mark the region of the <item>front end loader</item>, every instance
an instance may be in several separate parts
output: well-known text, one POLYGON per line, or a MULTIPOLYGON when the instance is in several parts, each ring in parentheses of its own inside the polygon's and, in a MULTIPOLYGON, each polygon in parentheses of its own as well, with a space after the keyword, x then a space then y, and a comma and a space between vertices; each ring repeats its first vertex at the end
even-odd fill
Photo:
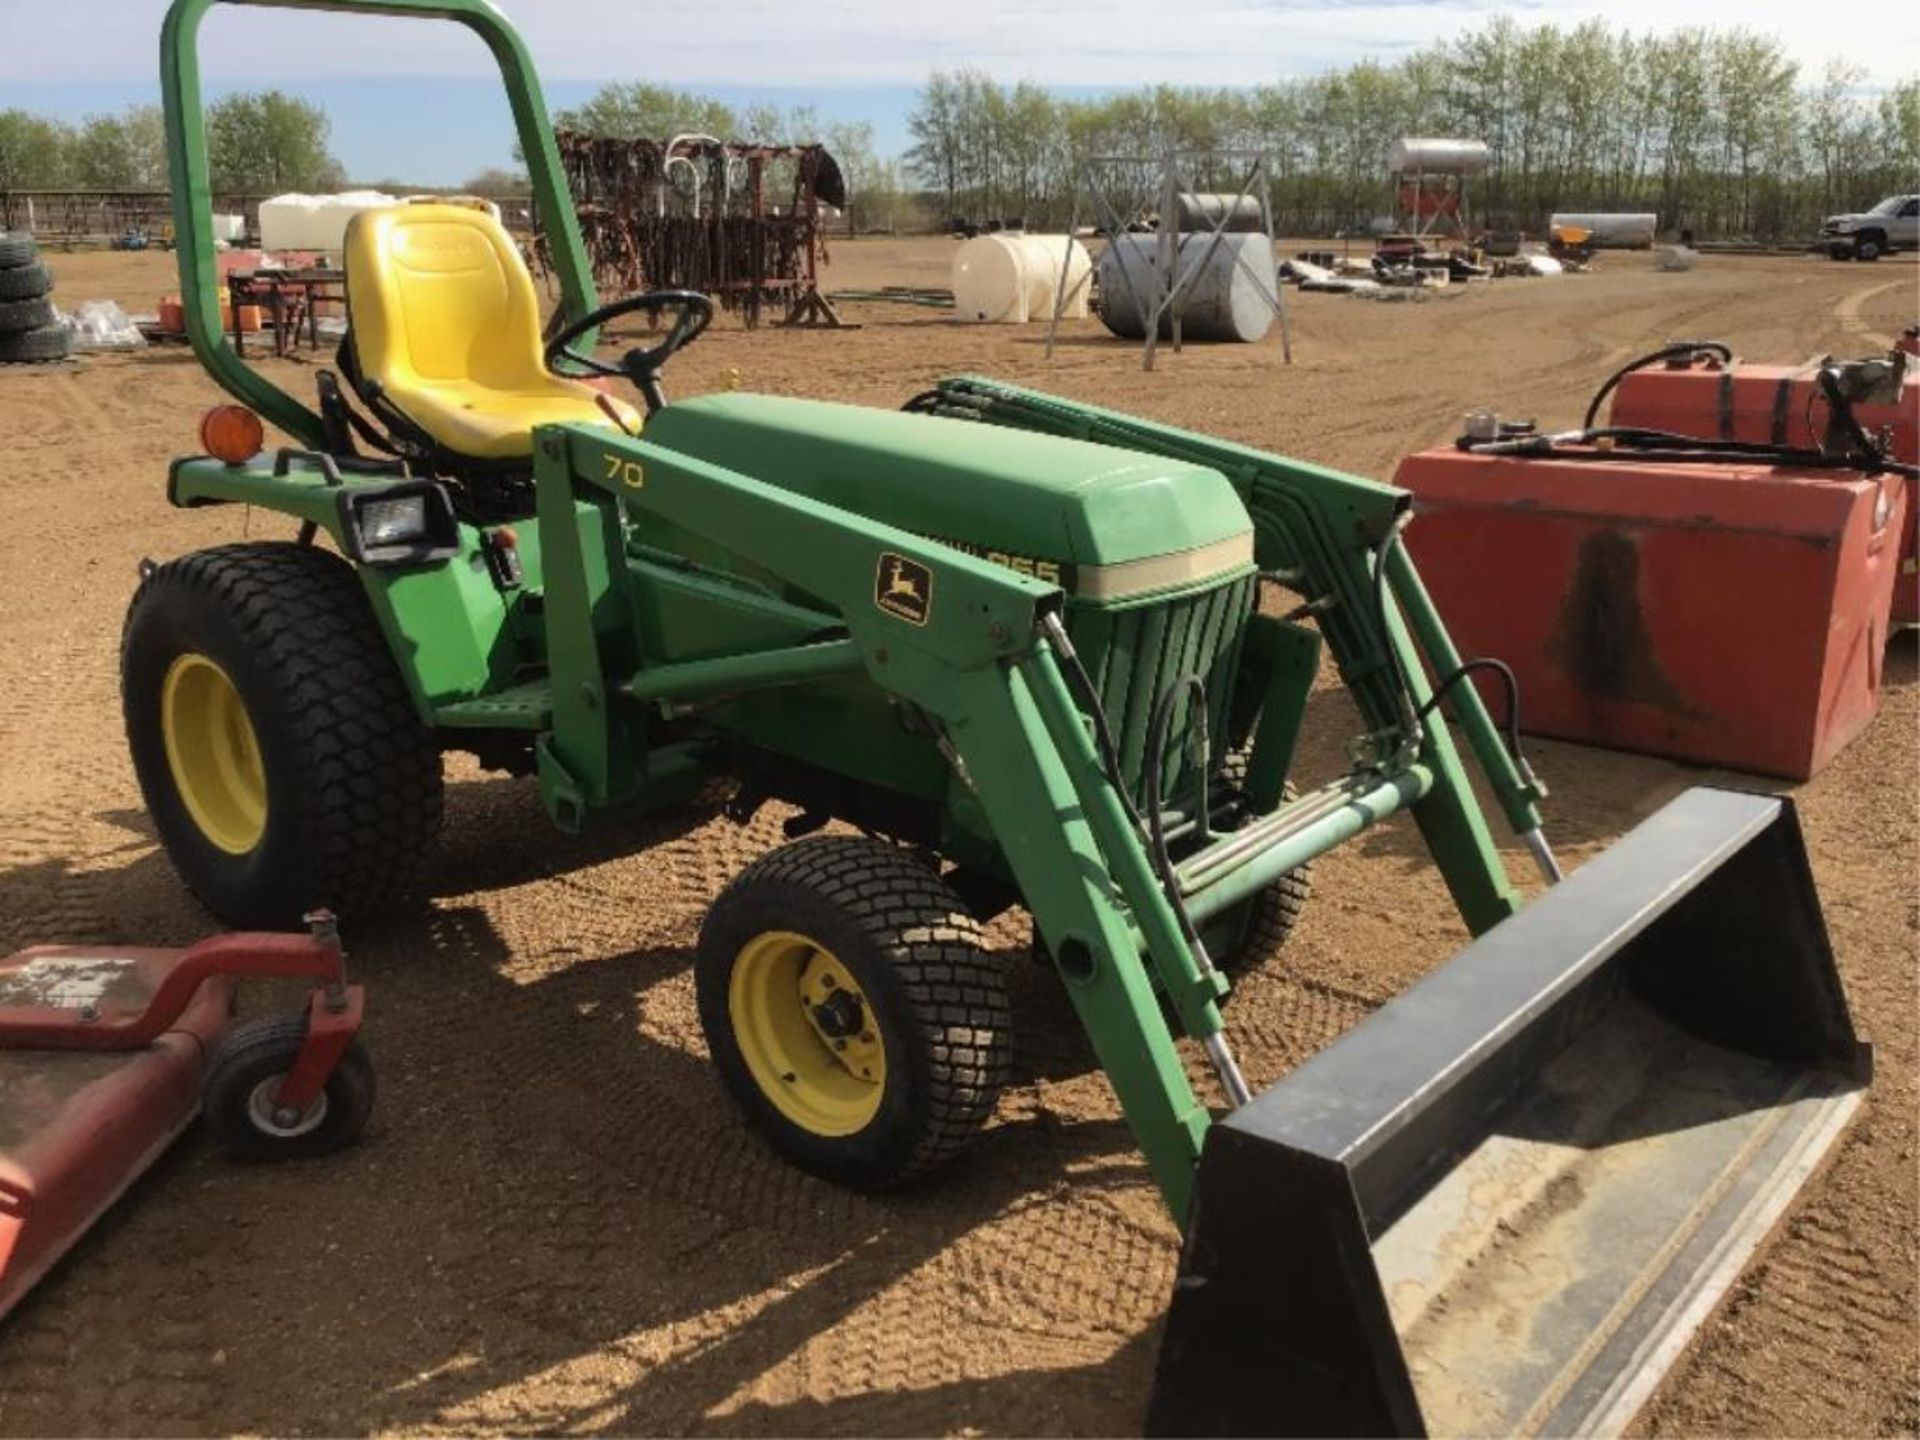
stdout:
POLYGON ((225 919, 265 924, 321 902, 352 915, 398 896, 438 822, 442 751, 533 776, 555 826, 576 831, 615 811, 673 806, 724 779, 736 818, 784 801, 790 841, 750 866, 713 902, 694 959, 700 1012, 721 1078, 756 1128, 791 1161, 851 1186, 895 1186, 952 1159, 991 1113, 1010 1058, 1007 988, 978 920, 1018 905, 1071 1000, 1186 1244, 1148 1424, 1176 1433, 1517 1431, 1608 1426, 1632 1410, 1839 1132, 1866 1082, 1788 802, 1693 790, 1564 883, 1540 824, 1541 787, 1469 678, 1500 667, 1457 654, 1401 543, 1410 497, 1395 488, 977 377, 952 378, 895 412, 739 393, 668 402, 660 371, 712 315, 705 298, 672 291, 597 304, 533 72, 516 34, 485 0, 248 0, 462 22, 499 58, 564 296, 545 336, 519 252, 483 211, 437 202, 363 214, 345 239, 350 334, 309 406, 240 364, 219 329, 193 39, 212 0, 174 0, 161 50, 189 335, 215 380, 297 442, 272 452, 231 412, 168 477, 176 505, 246 504, 288 518, 292 539, 206 550, 152 569, 134 600, 123 645, 128 738, 156 828, 187 884, 225 919), (1403 812, 1415 823, 1476 942, 1304 1068, 1256 1097, 1236 1061, 1223 1012, 1233 977, 1284 941, 1314 857, 1403 812), (1345 774, 1296 792, 1294 757, 1324 654, 1360 712, 1345 774), (1551 887, 1522 906, 1468 778, 1468 754, 1551 887), (610 364, 592 350, 598 327, 636 310, 674 316, 662 340, 610 364), (1177 1036, 1205 1051, 1223 1113, 1189 1083, 1177 1036), (638 407, 581 382, 592 370, 633 382, 638 407))

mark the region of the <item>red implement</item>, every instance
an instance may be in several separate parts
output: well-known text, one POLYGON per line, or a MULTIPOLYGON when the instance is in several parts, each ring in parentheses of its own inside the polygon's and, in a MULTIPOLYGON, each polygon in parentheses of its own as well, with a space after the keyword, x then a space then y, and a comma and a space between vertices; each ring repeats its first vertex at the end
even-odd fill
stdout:
POLYGON ((0 959, 0 1316, 4 1316, 202 1110, 233 1013, 233 975, 304 977, 315 981, 304 1033, 292 1036, 282 1080, 264 1102, 294 1117, 285 1134, 304 1138, 300 1119, 311 1112, 353 1043, 364 1007, 360 987, 345 984, 343 959, 328 916, 318 916, 313 936, 257 934, 219 936, 187 949, 43 946, 0 959))
MULTIPOLYGON (((1613 397, 1609 423, 1614 426, 1655 429, 1698 438, 1736 440, 1817 449, 1827 426, 1829 409, 1818 388, 1816 363, 1798 367, 1737 362, 1725 365, 1711 355, 1699 355, 1688 362, 1638 370, 1623 377, 1613 397)), ((1920 463, 1920 373, 1907 374, 1897 404, 1856 404, 1856 418, 1869 433, 1891 430, 1890 457, 1908 464, 1920 463)), ((1900 550, 1900 575, 1893 598, 1892 619, 1896 625, 1920 622, 1920 491, 1909 481, 1905 527, 1900 550)))
MULTIPOLYGON (((0 1315, 4 1314, 191 1122, 199 1109, 205 1054, 226 1028, 232 991, 227 980, 216 978, 203 985, 171 1025, 140 1050, 86 1053, 0 1049, 0 1269, 0 1315)), ((156 950, 88 951, 42 948, 0 961, 0 1003, 77 1008, 92 1005, 104 1016, 144 1010, 180 952, 156 950)))
POLYGON ((1661 464, 1632 458, 1601 461, 1468 454, 1449 447, 1407 457, 1394 479, 1417 497, 1405 542, 1464 653, 1502 658, 1519 678, 1529 732, 1797 779, 1811 775, 1868 723, 1876 711, 1907 488, 1895 477, 1773 468, 1753 463, 1661 464))

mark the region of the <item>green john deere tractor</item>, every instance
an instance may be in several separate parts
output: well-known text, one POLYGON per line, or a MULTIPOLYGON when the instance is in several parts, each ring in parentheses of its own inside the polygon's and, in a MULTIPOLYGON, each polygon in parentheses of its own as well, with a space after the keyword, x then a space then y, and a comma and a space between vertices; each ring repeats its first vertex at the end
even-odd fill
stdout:
POLYGON ((125 718, 137 772, 166 851, 194 893, 232 924, 279 925, 320 903, 359 917, 402 895, 440 821, 442 751, 534 777, 555 826, 577 831, 612 810, 671 806, 726 778, 737 818, 774 799, 795 807, 787 844, 746 868, 712 905, 695 958, 700 1013, 724 1084, 766 1138, 794 1162, 848 1185, 893 1186, 949 1161, 992 1112, 1010 1052, 1007 991, 978 919, 1023 904, 1187 1242, 1148 1423, 1183 1432, 1574 1428, 1620 1418, 1745 1255, 1857 1103, 1863 1069, 1789 805, 1769 798, 1695 790, 1564 882, 1541 833, 1538 786, 1491 713, 1453 646, 1400 542, 1410 497, 1391 487, 977 377, 953 378, 893 411, 737 393, 666 402, 661 371, 712 319, 705 296, 658 291, 599 305, 527 52, 488 0, 247 0, 292 8, 440 17, 476 30, 501 65, 563 300, 547 330, 521 252, 486 209, 438 201, 362 213, 344 236, 350 334, 308 404, 245 367, 220 332, 195 37, 212 0, 174 0, 161 45, 183 295, 195 352, 225 390, 300 443, 265 454, 246 414, 217 414, 167 480, 175 505, 246 504, 288 520, 289 539, 210 548, 146 570, 123 632, 125 718), (1312 858, 1400 812, 1411 814, 1477 942, 1281 1084, 1251 1096, 1221 1018, 1233 973, 1270 955, 1297 911, 1312 858), (1295 795, 1288 776, 1324 649, 1364 718, 1346 775, 1295 795), (1461 740, 1554 889, 1521 907, 1464 770, 1461 740), (632 312, 671 317, 662 339, 608 364, 593 351, 599 327, 632 312), (1229 1112, 1218 1120, 1187 1080, 1174 1031, 1204 1048, 1229 1112), (1475 1327, 1519 1309, 1530 1346, 1477 1344, 1475 1327), (1506 1262, 1566 1285, 1489 1288, 1506 1262), (632 401, 583 382, 589 374, 632 382, 632 401), (861 833, 805 836, 832 819, 861 833))

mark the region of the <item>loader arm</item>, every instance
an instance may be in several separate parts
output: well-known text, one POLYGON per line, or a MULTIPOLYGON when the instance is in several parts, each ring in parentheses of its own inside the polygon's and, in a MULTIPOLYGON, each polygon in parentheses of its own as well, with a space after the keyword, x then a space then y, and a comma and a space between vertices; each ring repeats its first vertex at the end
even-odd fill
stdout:
MULTIPOLYGON (((1415 754, 1432 779, 1411 810, 1469 930, 1479 935, 1515 912, 1517 902, 1445 719, 1436 707, 1422 717, 1437 684, 1460 671, 1462 662, 1398 538, 1412 499, 1404 490, 1101 408, 971 375, 942 382, 937 412, 1204 464, 1222 472, 1238 489, 1256 526, 1256 562, 1264 575, 1304 597, 1369 731, 1359 768, 1386 771, 1403 768, 1415 754)), ((1557 874, 1541 834, 1540 785, 1509 750, 1477 689, 1470 682, 1451 685, 1447 696, 1513 830, 1526 840, 1552 879, 1557 874)))
MULTIPOLYGON (((642 541, 652 516, 718 542, 816 596, 837 614, 869 680, 935 717, 986 813, 1160 1189, 1175 1216, 1184 1215, 1209 1116, 1186 1078, 1155 987, 1155 977, 1190 1035, 1204 1043, 1221 1036, 1221 978, 1198 962, 1104 771, 1052 653, 1041 645, 1041 621, 1061 602, 1058 588, 949 547, 647 442, 582 427, 550 427, 536 433, 536 489, 543 536, 553 729, 540 748, 543 782, 603 805, 643 778, 624 767, 646 753, 644 692, 653 704, 678 692, 638 663, 638 647, 620 636, 631 607, 621 592, 624 511, 642 541), (917 619, 881 607, 897 561, 925 580, 924 607, 917 619)), ((807 647, 711 662, 702 683, 725 688, 730 667, 741 690, 767 683, 807 647)))
MULTIPOLYGON (((552 729, 535 743, 543 789, 559 822, 639 796, 647 784, 653 714, 690 694, 690 667, 648 665, 629 588, 628 546, 646 544, 649 518, 710 541, 818 599, 846 633, 700 663, 701 692, 747 691, 857 665, 877 687, 933 716, 963 782, 978 800, 1174 1215, 1183 1217, 1208 1119, 1182 1072, 1155 988, 1206 1050, 1234 1104, 1248 1093, 1223 1031, 1218 1002, 1227 989, 1191 928, 1400 810, 1414 814, 1470 928, 1480 934, 1515 912, 1515 899, 1443 718, 1419 713, 1433 695, 1389 582, 1403 492, 1239 450, 1221 457, 1196 437, 1150 435, 1133 447, 1202 458, 1246 487, 1265 560, 1310 598, 1372 726, 1352 773, 1225 836, 1211 836, 1167 878, 1157 870, 1136 812, 1090 734, 1085 695, 1070 685, 1071 644, 1042 637, 1063 599, 1057 588, 948 546, 643 439, 565 425, 536 432, 536 500, 543 541, 552 729), (891 593, 905 586, 920 593, 904 608, 891 593)), ((1112 436, 1120 421, 1033 395, 1022 413, 1074 435, 1098 422, 1112 436)))

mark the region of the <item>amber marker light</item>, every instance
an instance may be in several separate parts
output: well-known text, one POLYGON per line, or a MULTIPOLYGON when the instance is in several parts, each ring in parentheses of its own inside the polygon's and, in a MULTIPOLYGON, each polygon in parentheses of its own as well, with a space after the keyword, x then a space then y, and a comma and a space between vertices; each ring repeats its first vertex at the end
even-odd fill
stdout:
POLYGON ((253 411, 241 405, 219 405, 207 411, 200 425, 200 442, 205 452, 229 465, 242 465, 263 450, 265 440, 263 423, 253 411))

